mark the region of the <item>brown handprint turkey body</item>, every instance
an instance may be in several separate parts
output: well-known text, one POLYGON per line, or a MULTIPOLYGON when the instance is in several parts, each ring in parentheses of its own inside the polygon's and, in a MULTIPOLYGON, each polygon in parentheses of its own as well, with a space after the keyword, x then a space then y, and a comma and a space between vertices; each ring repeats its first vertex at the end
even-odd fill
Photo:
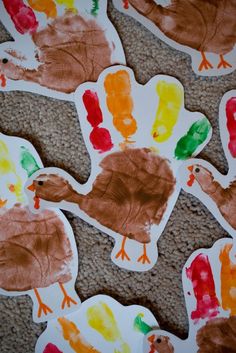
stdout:
MULTIPOLYGON (((129 0, 129 3, 141 14, 150 20, 169 38, 180 44, 202 52, 209 52, 219 54, 221 58, 218 68, 223 67, 232 67, 224 60, 223 55, 233 50, 236 42, 236 2, 233 0, 172 0, 170 5, 164 7, 158 4, 153 0, 129 0)), ((203 54, 203 61, 199 68, 200 72, 204 68, 212 67, 203 54)))
POLYGON ((96 81, 102 70, 112 64, 111 58, 112 50, 109 43, 106 38, 104 30, 94 20, 85 18, 68 10, 63 16, 55 19, 43 29, 32 34, 32 40, 36 49, 35 57, 39 64, 37 68, 31 69, 16 64, 10 59, 2 58, 0 65, 0 71, 8 78, 14 80, 22 80, 37 83, 43 86, 60 92, 69 93, 74 92, 79 85, 86 81, 96 81))
POLYGON ((219 318, 213 319, 209 321, 198 331, 196 339, 198 346, 198 353, 236 353, 236 317, 232 317, 228 318, 219 318))
POLYGON ((1 226, 0 233, 0 287, 8 291, 25 291, 37 288, 47 287, 57 282, 64 283, 68 282, 72 278, 70 266, 72 259, 72 249, 68 238, 65 232, 64 225, 55 212, 46 210, 38 214, 32 214, 27 207, 17 205, 10 209, 0 209, 0 222, 1 226))
POLYGON ((167 207, 168 200, 174 191, 176 181, 174 177, 168 161, 147 148, 130 148, 119 152, 115 152, 105 157, 100 164, 102 171, 96 178, 93 184, 92 189, 87 195, 83 195, 76 192, 66 180, 56 175, 39 175, 34 182, 34 188, 36 197, 49 201, 56 202, 65 201, 73 203, 77 203, 81 210, 104 226, 126 237, 136 240, 141 243, 146 243, 150 242, 150 229, 153 224, 159 224, 167 207))

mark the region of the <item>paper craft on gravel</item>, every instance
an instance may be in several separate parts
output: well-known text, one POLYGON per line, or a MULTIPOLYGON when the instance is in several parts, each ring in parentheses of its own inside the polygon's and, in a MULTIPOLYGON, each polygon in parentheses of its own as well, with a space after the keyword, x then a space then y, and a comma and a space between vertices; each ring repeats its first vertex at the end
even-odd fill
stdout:
POLYGON ((235 70, 236 64, 236 50, 235 46, 236 42, 236 2, 224 0, 188 0, 113 0, 115 7, 124 13, 133 17, 145 26, 159 38, 174 48, 191 55, 193 69, 196 74, 207 76, 217 76, 227 74, 235 70))
POLYGON ((97 295, 83 302, 79 310, 64 317, 61 317, 48 323, 47 328, 38 340, 35 351, 37 353, 126 353, 142 353, 142 349, 143 337, 151 328, 158 327, 158 324, 154 317, 149 310, 141 306, 134 305, 126 307, 123 306, 109 296, 101 295, 97 295))
POLYGON ((144 346, 143 353, 180 353, 184 352, 199 353, 236 353, 236 299, 235 295, 236 281, 236 270, 235 247, 234 240, 226 238, 217 241, 211 249, 200 249, 193 253, 185 265, 182 273, 183 287, 188 315, 189 321, 189 332, 187 340, 182 340, 168 332, 161 330, 150 331, 144 338, 144 346))
POLYGON ((35 173, 27 183, 29 201, 33 209, 51 207, 69 210, 115 239, 115 246, 112 253, 112 259, 118 266, 135 271, 144 271, 152 268, 157 259, 156 243, 167 222, 180 191, 180 186, 176 179, 179 166, 187 159, 201 151, 211 137, 211 127, 207 118, 198 112, 192 113, 184 109, 184 91, 180 82, 169 76, 156 76, 144 86, 138 84, 131 69, 120 66, 106 69, 101 75, 97 83, 82 84, 75 93, 75 100, 83 135, 91 160, 91 175, 86 185, 81 185, 66 172, 56 168, 46 168, 35 173))
POLYGON ((225 94, 221 102, 219 112, 219 121, 221 140, 224 152, 228 163, 229 169, 227 175, 223 175, 216 170, 210 163, 200 159, 193 159, 188 161, 181 169, 181 180, 182 186, 185 191, 194 195, 206 206, 221 225, 231 236, 236 236, 236 159, 236 89, 225 94))
POLYGON ((14 137, 10 137, 0 134, 0 262, 0 294, 8 296, 16 296, 26 294, 30 295, 33 301, 33 319, 37 322, 45 321, 75 310, 80 304, 80 300, 75 292, 74 285, 78 270, 78 256, 73 233, 69 223, 61 211, 45 209, 36 214, 31 213, 24 190, 24 185, 29 176, 42 167, 42 163, 36 151, 28 141, 14 137))
POLYGON ((2 0, 0 4, 0 20, 15 40, 0 44, 0 89, 4 91, 16 90, 33 92, 55 98, 73 101, 73 93, 80 84, 87 81, 96 81, 102 70, 114 64, 125 64, 125 59, 123 49, 118 34, 107 16, 107 1, 79 0, 2 0))

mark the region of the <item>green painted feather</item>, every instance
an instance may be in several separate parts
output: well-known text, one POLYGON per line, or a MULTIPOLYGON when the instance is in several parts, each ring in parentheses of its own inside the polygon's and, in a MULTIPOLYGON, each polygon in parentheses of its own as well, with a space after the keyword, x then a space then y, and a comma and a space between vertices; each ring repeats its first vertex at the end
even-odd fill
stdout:
POLYGON ((140 332, 144 334, 145 335, 154 329, 152 328, 142 320, 142 319, 144 315, 140 313, 139 316, 138 314, 134 321, 134 328, 135 330, 140 332))
POLYGON ((99 8, 99 0, 93 0, 92 3, 93 1, 93 6, 91 12, 91 13, 93 16, 97 16, 99 8))
POLYGON ((38 170, 40 169, 35 159, 28 149, 22 146, 21 147, 21 157, 20 162, 22 167, 27 173, 28 177, 29 177, 38 170))
POLYGON ((182 137, 181 137, 176 146, 175 151, 175 158, 179 160, 184 160, 191 157, 199 146, 206 140, 211 129, 211 126, 208 120, 204 116, 204 118, 192 124, 192 125, 188 131, 187 134, 182 137))

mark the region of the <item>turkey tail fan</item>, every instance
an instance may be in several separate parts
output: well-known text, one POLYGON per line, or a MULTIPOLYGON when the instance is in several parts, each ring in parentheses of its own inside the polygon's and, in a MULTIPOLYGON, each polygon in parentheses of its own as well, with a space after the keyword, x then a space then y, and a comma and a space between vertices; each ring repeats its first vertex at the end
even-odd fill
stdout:
MULTIPOLYGON (((42 25, 42 19, 47 22, 49 22, 54 19, 62 15, 67 11, 75 12, 75 14, 82 10, 83 4, 81 4, 81 1, 75 0, 29 0, 25 1, 21 0, 16 0, 13 2, 10 0, 3 0, 3 4, 6 11, 10 17, 15 27, 16 31, 22 35, 27 34, 31 34, 37 31, 38 27, 42 25)), ((87 2, 86 7, 86 12, 91 15, 95 17, 98 15, 101 7, 98 0, 92 0, 87 2)))

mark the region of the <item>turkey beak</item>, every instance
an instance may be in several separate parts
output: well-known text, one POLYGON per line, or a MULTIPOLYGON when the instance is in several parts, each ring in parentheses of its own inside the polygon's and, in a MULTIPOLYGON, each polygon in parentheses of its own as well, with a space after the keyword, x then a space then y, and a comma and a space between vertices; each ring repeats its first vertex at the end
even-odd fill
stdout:
MULTIPOLYGON (((35 195, 33 199, 34 201, 34 208, 38 210, 40 207, 40 199, 39 197, 35 195)), ((36 188, 33 182, 31 185, 27 187, 27 189, 33 192, 37 191, 36 190, 36 188)))
POLYGON ((191 174, 189 176, 189 180, 188 178, 187 184, 189 187, 193 187, 192 186, 195 180, 195 177, 193 173, 194 166, 192 165, 193 166, 188 166, 187 168, 190 172, 191 174))
POLYGON ((153 335, 149 337, 148 340, 150 343, 154 343, 155 339, 155 335, 153 335))
POLYGON ((193 164, 192 166, 188 166, 187 168, 192 174, 193 170, 193 164))
POLYGON ((156 337, 157 336, 153 335, 148 338, 148 342, 150 343, 150 349, 149 353, 154 353, 156 350, 154 346, 154 342, 156 338, 156 337))
POLYGON ((27 187, 28 190, 34 192, 36 191, 36 188, 33 182, 31 185, 27 187))

